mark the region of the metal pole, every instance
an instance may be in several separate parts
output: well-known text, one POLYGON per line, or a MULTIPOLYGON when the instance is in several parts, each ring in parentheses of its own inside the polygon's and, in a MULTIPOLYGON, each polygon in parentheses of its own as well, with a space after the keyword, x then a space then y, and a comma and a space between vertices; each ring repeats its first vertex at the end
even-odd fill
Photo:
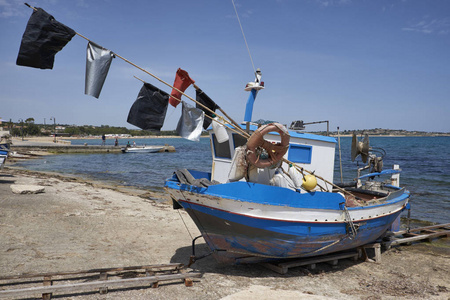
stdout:
POLYGON ((23 130, 23 119, 19 119, 19 120, 21 123, 20 122, 21 126, 21 131, 22 141, 24 141, 23 130))
POLYGON ((341 183, 343 183, 343 175, 342 164, 341 155, 341 151, 340 136, 339 127, 337 127, 338 139, 339 158, 340 166, 340 173, 341 183))
POLYGON ((52 117, 49 119, 54 121, 54 143, 56 143, 56 121, 55 117, 52 117))

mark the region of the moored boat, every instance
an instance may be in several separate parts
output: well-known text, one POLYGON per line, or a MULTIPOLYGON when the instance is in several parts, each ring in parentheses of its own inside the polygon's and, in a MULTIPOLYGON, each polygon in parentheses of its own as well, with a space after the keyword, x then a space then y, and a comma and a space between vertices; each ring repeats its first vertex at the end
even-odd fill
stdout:
POLYGON ((153 153, 160 152, 163 148, 164 150, 164 146, 133 146, 131 147, 124 147, 121 149, 123 153, 153 153))

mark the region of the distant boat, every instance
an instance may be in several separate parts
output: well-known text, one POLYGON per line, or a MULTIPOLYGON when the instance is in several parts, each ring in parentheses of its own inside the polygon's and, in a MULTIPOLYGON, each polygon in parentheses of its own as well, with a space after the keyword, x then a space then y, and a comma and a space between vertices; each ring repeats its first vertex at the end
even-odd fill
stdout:
POLYGON ((0 169, 2 169, 4 164, 5 163, 8 156, 9 150, 10 152, 9 147, 10 149, 9 143, 1 143, 0 146, 0 169))
POLYGON ((123 153, 154 153, 159 152, 165 147, 163 146, 136 146, 132 147, 125 147, 121 149, 123 153))

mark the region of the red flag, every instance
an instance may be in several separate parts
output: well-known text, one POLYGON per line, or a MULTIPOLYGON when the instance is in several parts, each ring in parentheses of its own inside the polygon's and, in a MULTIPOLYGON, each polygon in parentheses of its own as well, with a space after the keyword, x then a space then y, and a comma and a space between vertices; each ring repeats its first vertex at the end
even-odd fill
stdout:
MULTIPOLYGON (((183 92, 192 84, 196 82, 190 78, 188 72, 185 71, 180 68, 179 68, 176 73, 175 81, 174 82, 173 87, 174 87, 183 92)), ((178 92, 177 90, 173 89, 171 93, 171 98, 170 96, 169 103, 173 106, 175 107, 181 102, 177 100, 172 97, 176 97, 177 99, 181 99, 182 93, 178 92)))

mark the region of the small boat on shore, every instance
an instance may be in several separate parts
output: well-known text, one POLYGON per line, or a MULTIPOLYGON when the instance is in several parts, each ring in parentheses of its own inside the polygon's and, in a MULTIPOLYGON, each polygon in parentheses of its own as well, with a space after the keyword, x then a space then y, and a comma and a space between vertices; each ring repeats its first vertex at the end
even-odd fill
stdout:
POLYGON ((123 153, 154 153, 159 152, 164 149, 165 146, 134 146, 130 147, 124 147, 121 149, 123 153))
POLYGON ((10 151, 10 144, 8 143, 1 143, 0 146, 0 169, 2 169, 5 163, 10 151))
MULTIPOLYGON (((173 200, 174 209, 184 208, 197 226, 217 262, 234 264, 263 262, 274 260, 322 255, 352 249, 373 242, 384 235, 394 225, 399 226, 400 213, 409 207, 409 192, 399 186, 399 167, 395 164, 392 170, 382 171, 382 158, 385 153, 369 146, 368 135, 361 142, 354 135, 352 146, 352 160, 360 155, 366 166, 357 170, 357 177, 351 184, 341 185, 333 183, 336 141, 334 137, 303 133, 297 130, 288 130, 282 124, 276 123, 261 125, 251 123, 251 112, 259 83, 259 77, 250 89, 251 92, 245 114, 245 123, 240 126, 232 125, 222 126, 220 131, 213 126, 208 129, 211 142, 213 162, 211 173, 184 169, 176 171, 165 183, 165 189, 173 200), (384 181, 376 180, 382 175, 392 176, 384 181), (368 175, 360 175, 367 170, 368 175)), ((193 239, 193 255, 196 250, 193 239)))

